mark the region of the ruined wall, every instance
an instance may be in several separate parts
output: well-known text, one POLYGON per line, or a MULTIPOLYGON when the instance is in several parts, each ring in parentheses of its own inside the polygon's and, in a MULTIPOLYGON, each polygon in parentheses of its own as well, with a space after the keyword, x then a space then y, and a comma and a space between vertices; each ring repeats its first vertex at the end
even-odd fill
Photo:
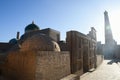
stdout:
POLYGON ((6 64, 4 66, 5 68, 3 70, 3 75, 7 76, 6 77, 11 79, 12 80, 57 80, 69 74, 70 74, 70 64, 69 53, 67 52, 54 52, 50 51, 52 52, 46 51, 42 52, 32 51, 20 52, 22 51, 12 51, 14 52, 10 52, 7 58, 6 64))
POLYGON ((70 57, 68 52, 51 52, 53 51, 49 52, 51 51, 47 52, 47 51, 45 52, 39 52, 38 51, 37 56, 36 60, 37 58, 36 73, 36 80, 58 80, 70 74, 70 57))

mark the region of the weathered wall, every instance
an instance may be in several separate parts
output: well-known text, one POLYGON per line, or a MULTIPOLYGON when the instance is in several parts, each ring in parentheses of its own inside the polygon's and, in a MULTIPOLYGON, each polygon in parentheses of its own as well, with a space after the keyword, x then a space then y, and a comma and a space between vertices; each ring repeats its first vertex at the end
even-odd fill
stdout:
POLYGON ((13 47, 14 44, 5 43, 1 43, 0 41, 0 54, 3 53, 4 53, 12 47, 13 47))
POLYGON ((85 72, 89 71, 91 69, 96 67, 96 41, 92 39, 86 35, 83 34, 77 31, 70 31, 68 32, 67 33, 67 40, 66 40, 68 47, 69 52, 70 50, 71 66, 71 71, 72 73, 76 73, 76 72, 80 74, 81 75, 85 72))
POLYGON ((82 73, 83 75, 83 45, 81 43, 81 38, 77 36, 80 34, 75 31, 69 31, 71 32, 67 32, 67 36, 66 40, 68 48, 68 49, 70 52, 71 67, 71 73, 73 73, 73 74, 77 72, 81 75, 82 73))
POLYGON ((96 42, 95 41, 91 39, 87 39, 83 38, 83 47, 84 45, 83 50, 83 66, 84 72, 86 72, 90 70, 91 69, 96 67, 96 42))
POLYGON ((46 28, 46 29, 39 30, 30 32, 31 33, 26 33, 21 36, 19 43, 20 43, 24 42, 27 38, 39 33, 44 34, 48 36, 54 40, 54 41, 59 42, 60 40, 60 32, 50 28, 46 28))
POLYGON ((2 74, 2 70, 4 66, 4 63, 6 59, 6 54, 1 54, 0 52, 0 76, 2 74))
POLYGON ((59 41, 58 43, 60 47, 61 51, 68 51, 68 47, 65 41, 59 41))
POLYGON ((116 45, 115 48, 114 54, 114 58, 119 59, 120 59, 120 45, 116 45))
POLYGON ((36 60, 37 58, 36 73, 36 80, 58 80, 70 74, 70 57, 68 52, 51 52, 53 51, 49 52, 51 51, 47 52, 48 51, 44 52, 41 52, 41 51, 37 53, 37 57, 36 60))
POLYGON ((96 63, 97 67, 102 63, 104 58, 103 55, 98 55, 96 56, 97 60, 96 62, 98 63, 96 63))
POLYGON ((96 58, 97 62, 96 60, 97 64, 96 62, 97 66, 99 66, 101 64, 104 59, 103 52, 103 44, 102 46, 101 42, 97 42, 97 49, 96 58))
POLYGON ((7 60, 4 71, 3 71, 5 76, 9 78, 15 80, 13 79, 18 80, 35 80, 35 70, 36 66, 35 68, 36 63, 35 52, 31 51, 23 52, 17 51, 13 51, 15 52, 10 52, 7 58, 7 60))
POLYGON ((39 32, 47 35, 53 39, 54 41, 59 42, 60 40, 60 32, 50 28, 46 28, 46 29, 39 30, 41 31, 39 32))
POLYGON ((41 51, 37 52, 38 51, 28 51, 24 52, 18 51, 13 51, 15 52, 10 52, 7 58, 6 64, 4 65, 5 67, 3 70, 3 74, 7 77, 13 80, 57 80, 69 74, 70 74, 70 65, 69 52, 55 52, 43 51, 45 52, 41 51))

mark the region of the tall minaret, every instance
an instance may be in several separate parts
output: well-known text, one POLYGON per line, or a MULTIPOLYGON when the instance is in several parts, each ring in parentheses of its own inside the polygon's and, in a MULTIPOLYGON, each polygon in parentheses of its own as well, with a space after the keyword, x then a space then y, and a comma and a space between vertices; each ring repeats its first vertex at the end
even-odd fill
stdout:
POLYGON ((114 42, 112 33, 110 24, 109 20, 108 13, 106 10, 104 13, 105 26, 105 44, 108 45, 114 44, 114 42))

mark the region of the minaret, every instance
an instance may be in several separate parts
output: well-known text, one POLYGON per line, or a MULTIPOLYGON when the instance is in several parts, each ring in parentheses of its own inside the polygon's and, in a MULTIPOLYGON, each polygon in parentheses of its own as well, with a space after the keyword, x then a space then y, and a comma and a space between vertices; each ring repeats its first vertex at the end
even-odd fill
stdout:
POLYGON ((108 13, 106 10, 104 13, 105 26, 105 43, 106 45, 110 45, 114 44, 113 36, 112 33, 110 24, 109 20, 108 13))

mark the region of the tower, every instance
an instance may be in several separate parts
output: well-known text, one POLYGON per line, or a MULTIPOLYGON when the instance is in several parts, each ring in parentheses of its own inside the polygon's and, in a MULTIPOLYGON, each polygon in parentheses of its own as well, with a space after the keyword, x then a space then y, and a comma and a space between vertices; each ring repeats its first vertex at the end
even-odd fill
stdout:
POLYGON ((110 59, 114 57, 115 48, 115 44, 116 45, 114 40, 113 37, 111 28, 109 20, 108 13, 106 10, 104 13, 105 27, 105 47, 103 48, 104 50, 103 55, 104 53, 104 58, 106 59, 110 59))
POLYGON ((108 13, 106 10, 104 13, 105 26, 105 44, 108 45, 113 45, 114 43, 113 37, 110 24, 109 20, 108 13))

